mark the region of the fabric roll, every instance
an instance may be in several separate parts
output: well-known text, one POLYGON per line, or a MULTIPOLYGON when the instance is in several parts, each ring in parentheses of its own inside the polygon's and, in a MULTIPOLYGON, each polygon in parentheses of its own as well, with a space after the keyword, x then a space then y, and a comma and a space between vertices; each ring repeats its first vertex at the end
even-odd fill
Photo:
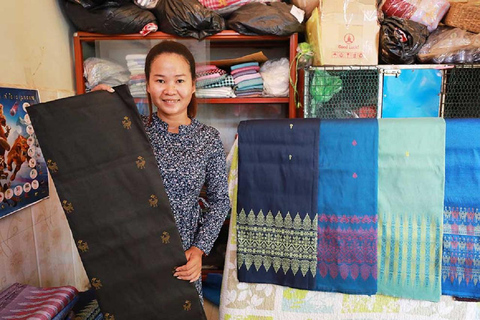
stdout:
POLYGON ((304 289, 314 289, 316 271, 317 233, 317 195, 319 119, 290 119, 288 120, 262 120, 241 122, 238 131, 239 136, 238 211, 237 229, 238 249, 238 280, 244 282, 269 283, 304 289))
POLYGON ((378 256, 379 262, 378 293, 399 297, 423 300, 439 301, 441 293, 440 271, 442 251, 443 208, 445 179, 445 120, 438 118, 426 118, 422 119, 379 119, 378 186, 378 256))
POLYGON ((92 285, 95 289, 100 307, 106 319, 206 319, 197 291, 193 284, 172 277, 172 269, 186 263, 180 238, 156 162, 134 102, 126 86, 115 87, 115 93, 100 91, 32 106, 28 111, 46 159, 81 258, 92 285))
POLYGON ((315 290, 360 294, 375 294, 377 290, 377 186, 378 130, 377 120, 362 120, 323 120, 320 125, 318 192, 318 253, 317 278, 315 290))
POLYGON ((475 119, 446 119, 445 190, 444 217, 443 257, 442 268, 442 294, 475 299, 480 298, 480 175, 480 140, 474 137, 480 137, 480 119, 475 119))

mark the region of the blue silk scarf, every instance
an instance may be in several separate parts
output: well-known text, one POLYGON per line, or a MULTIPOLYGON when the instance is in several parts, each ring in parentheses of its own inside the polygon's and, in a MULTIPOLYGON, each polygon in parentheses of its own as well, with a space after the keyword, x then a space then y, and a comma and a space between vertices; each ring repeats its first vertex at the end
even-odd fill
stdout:
POLYGON ((442 294, 466 298, 480 299, 480 191, 480 119, 447 119, 446 124, 446 150, 444 223, 442 278, 442 294))
POLYGON ((320 123, 320 131, 318 191, 318 253, 317 278, 315 290, 330 291, 359 294, 375 294, 377 290, 377 170, 378 130, 377 119, 372 120, 325 120, 320 123))

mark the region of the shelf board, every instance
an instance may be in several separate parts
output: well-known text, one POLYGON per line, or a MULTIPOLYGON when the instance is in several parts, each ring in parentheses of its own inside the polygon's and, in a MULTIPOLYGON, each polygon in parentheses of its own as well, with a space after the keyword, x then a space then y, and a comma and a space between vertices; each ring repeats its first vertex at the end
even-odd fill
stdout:
POLYGON ((200 104, 289 104, 289 97, 279 97, 281 98, 273 97, 256 97, 254 98, 197 98, 197 103, 200 104))
MULTIPOLYGON (((121 34, 111 35, 78 31, 73 35, 83 41, 108 40, 143 40, 166 39, 180 39, 187 40, 185 39, 195 40, 195 38, 189 37, 182 37, 161 32, 155 32, 145 36, 138 34, 121 34)), ((232 41, 236 42, 243 41, 253 42, 258 41, 287 41, 291 38, 287 36, 263 35, 258 35, 254 36, 250 35, 244 35, 232 30, 224 30, 216 34, 207 37, 201 40, 209 40, 219 42, 226 41, 232 41)))

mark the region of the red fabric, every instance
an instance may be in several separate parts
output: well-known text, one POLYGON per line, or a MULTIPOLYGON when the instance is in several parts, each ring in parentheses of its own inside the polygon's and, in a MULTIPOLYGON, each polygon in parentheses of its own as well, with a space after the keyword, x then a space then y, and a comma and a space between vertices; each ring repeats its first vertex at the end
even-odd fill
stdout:
POLYGON ((74 287, 70 286, 47 288, 37 288, 32 286, 24 285, 16 283, 0 293, 0 319, 9 318, 17 320, 25 320, 29 319, 42 320, 50 320, 58 314, 77 296, 78 292, 74 287))

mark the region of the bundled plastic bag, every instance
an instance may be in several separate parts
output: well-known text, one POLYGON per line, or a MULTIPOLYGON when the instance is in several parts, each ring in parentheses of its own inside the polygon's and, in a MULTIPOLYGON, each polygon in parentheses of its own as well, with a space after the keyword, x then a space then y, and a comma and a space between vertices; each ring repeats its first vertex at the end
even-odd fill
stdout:
POLYGON ((263 91, 266 96, 281 97, 287 97, 289 90, 289 60, 286 58, 282 58, 277 60, 269 60, 263 64, 260 69, 260 73, 262 77, 263 81, 263 91))
POLYGON ((65 1, 65 11, 67 15, 72 22, 79 30, 83 31, 107 34, 125 34, 140 33, 144 35, 157 30, 156 20, 154 15, 149 11, 141 9, 133 3, 128 3, 118 7, 110 7, 87 9, 81 5, 70 1, 65 1))
POLYGON ((319 103, 325 103, 331 100, 334 95, 342 90, 342 81, 340 77, 330 75, 327 71, 321 70, 315 70, 310 86, 310 94, 312 98, 311 102, 315 105, 319 103))
POLYGON ((166 33, 178 35, 184 37, 192 37, 197 39, 201 39, 219 32, 225 29, 225 20, 218 14, 209 9, 205 8, 201 3, 196 0, 184 0, 180 1, 174 0, 161 0, 152 11, 159 22, 160 30, 166 33))
POLYGON ((119 64, 108 60, 92 57, 85 60, 83 65, 84 67, 84 77, 86 80, 86 86, 87 90, 90 90, 99 84, 106 84, 112 87, 128 83, 130 78, 130 72, 126 68, 119 64))
POLYGON ((83 6, 84 8, 89 9, 98 8, 113 7, 117 7, 121 6, 130 2, 130 0, 69 0, 70 2, 79 4, 83 6))
POLYGON ((242 6, 248 3, 255 2, 278 2, 281 0, 200 0, 198 1, 207 8, 213 10, 222 16, 226 16, 233 12, 242 6))
POLYGON ((276 2, 267 4, 261 3, 250 3, 245 5, 233 12, 227 22, 228 28, 236 31, 242 34, 249 35, 269 35, 288 36, 294 33, 303 32, 304 28, 302 24, 304 17, 304 11, 296 7, 280 2, 276 2), (300 20, 293 14, 302 15, 300 20))
POLYGON ((436 30, 430 35, 425 44, 420 50, 417 56, 418 60, 424 63, 476 63, 480 62, 480 34, 476 34, 468 32, 465 30, 457 28, 441 27, 436 30))
POLYGON ((448 0, 384 0, 381 8, 385 15, 408 19, 422 24, 426 26, 430 32, 436 29, 439 23, 450 7, 448 0))
POLYGON ((381 59, 383 62, 391 64, 411 64, 415 62, 415 57, 421 48, 425 43, 429 34, 427 27, 419 23, 409 20, 393 17, 385 18, 381 25, 380 37, 381 59))

